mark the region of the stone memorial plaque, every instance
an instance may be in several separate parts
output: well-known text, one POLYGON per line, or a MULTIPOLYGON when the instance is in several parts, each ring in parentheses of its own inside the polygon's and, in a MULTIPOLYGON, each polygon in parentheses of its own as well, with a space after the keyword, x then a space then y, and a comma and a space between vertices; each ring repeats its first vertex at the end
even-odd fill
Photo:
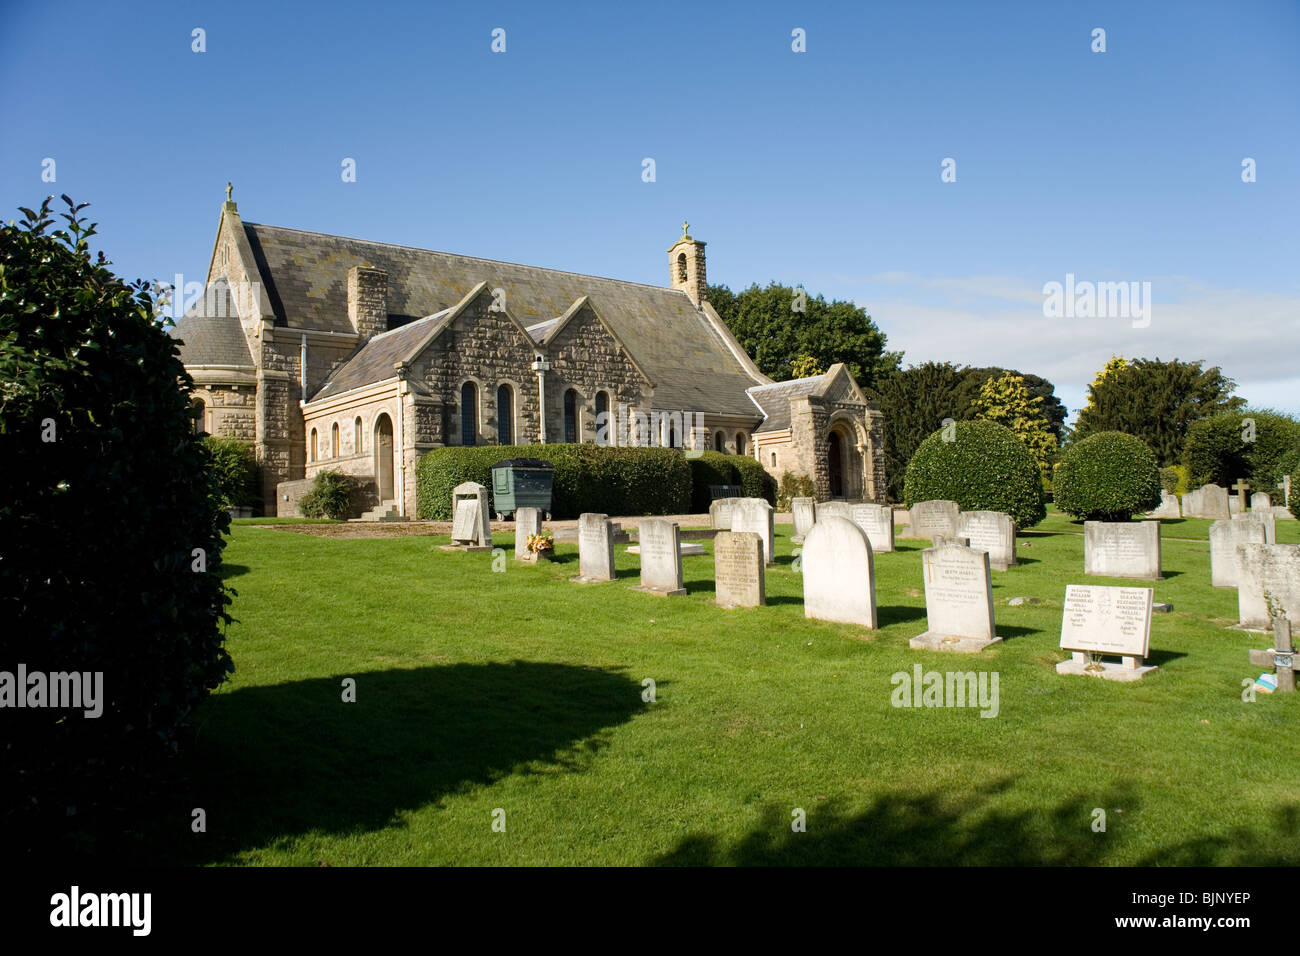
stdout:
POLYGON ((733 510, 730 530, 758 533, 763 537, 765 562, 769 566, 774 565, 774 515, 772 507, 764 498, 736 498, 733 510))
POLYGON ((894 552, 894 534, 893 511, 891 506, 871 503, 850 505, 850 519, 866 533, 871 544, 873 553, 894 552))
POLYGON ((915 503, 910 510, 910 519, 906 536, 912 538, 932 539, 935 532, 954 536, 958 533, 958 518, 960 510, 956 502, 945 500, 932 500, 915 503))
POLYGON ((638 538, 641 583, 638 590, 663 596, 679 596, 687 593, 684 587, 680 551, 680 530, 677 524, 666 518, 643 519, 638 526, 638 538))
POLYGON ((922 551, 922 558, 927 614, 927 631, 908 642, 913 649, 942 650, 973 653, 1001 640, 995 632, 989 561, 988 553, 954 543, 945 543, 922 551))
POLYGON ((1268 544, 1263 524, 1256 521, 1234 519, 1228 520, 1220 519, 1212 524, 1209 531, 1212 585, 1216 587, 1237 587, 1240 576, 1240 554, 1237 546, 1255 543, 1268 544))
POLYGON ((453 527, 451 535, 453 541, 468 542, 473 540, 478 513, 478 501, 474 499, 463 499, 456 502, 455 512, 453 518, 453 527))
POLYGON ((824 516, 819 514, 819 519, 806 537, 801 555, 805 613, 806 617, 876 628, 877 624, 872 548, 865 532, 850 520, 834 515, 824 516))
POLYGON ((1255 543, 1240 546, 1238 587, 1239 615, 1238 628, 1269 631, 1272 627, 1269 603, 1279 615, 1287 618, 1294 627, 1300 626, 1300 545, 1255 543))
POLYGON ((1109 522, 1085 521, 1085 573, 1094 575, 1136 578, 1161 579, 1160 525, 1158 521, 1145 520, 1136 522, 1109 522))
POLYGON ((1016 529, 1014 520, 1010 515, 992 511, 960 512, 958 524, 958 536, 967 538, 971 548, 988 552, 990 567, 995 570, 1004 571, 1017 564, 1016 553, 1016 529))
POLYGON ((1063 609, 1060 647, 1072 652, 1071 659, 1058 663, 1057 673, 1091 676, 1120 681, 1137 680, 1157 667, 1142 664, 1149 651, 1153 590, 1149 588, 1132 588, 1089 585, 1067 585, 1063 609), (1101 655, 1121 656, 1121 663, 1101 661, 1101 655))
POLYGON ((580 516, 578 533, 580 572, 573 580, 583 584, 615 580, 614 547, 613 535, 608 516, 604 514, 585 513, 580 516))
POLYGON ((765 605, 765 560, 762 551, 762 536, 752 532, 720 532, 714 539, 716 604, 726 607, 751 607, 765 605))
POLYGON ((541 510, 535 507, 521 507, 515 511, 515 551, 514 555, 516 559, 522 558, 527 553, 527 538, 531 535, 540 535, 542 531, 542 525, 541 510))
POLYGON ((813 498, 794 498, 791 502, 791 510, 793 522, 792 540, 801 541, 816 521, 816 504, 813 498))

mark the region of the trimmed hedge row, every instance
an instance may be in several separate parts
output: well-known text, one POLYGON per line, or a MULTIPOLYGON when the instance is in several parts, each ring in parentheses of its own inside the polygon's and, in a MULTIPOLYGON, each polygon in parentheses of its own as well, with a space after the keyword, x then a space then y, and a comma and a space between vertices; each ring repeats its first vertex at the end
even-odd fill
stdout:
POLYGON ((745 456, 729 455, 712 451, 704 451, 698 457, 688 459, 691 473, 691 513, 703 513, 708 511, 712 499, 710 488, 714 485, 740 485, 743 497, 765 498, 771 504, 776 504, 777 482, 756 460, 745 456))
POLYGON ((491 466, 501 460, 515 458, 543 459, 554 466, 551 516, 557 519, 577 518, 583 511, 619 515, 687 514, 691 503, 692 469, 681 451, 661 448, 617 448, 587 444, 548 444, 544 445, 451 447, 431 450, 417 464, 417 517, 427 520, 450 520, 452 490, 464 481, 474 481, 486 485, 491 499, 491 466))
POLYGON ((1046 515, 1040 470, 1030 450, 1010 429, 992 422, 977 420, 956 422, 953 440, 944 440, 942 429, 933 433, 921 443, 908 465, 904 483, 906 505, 910 507, 919 501, 939 499, 955 501, 963 511, 988 510, 1010 514, 1020 529, 1040 523, 1046 515))
POLYGON ((1082 520, 1127 521, 1134 515, 1152 510, 1160 504, 1161 476, 1155 456, 1143 440, 1124 433, 1111 431, 1097 433, 1071 445, 1062 456, 1055 478, 1055 503, 1062 510, 1082 520))

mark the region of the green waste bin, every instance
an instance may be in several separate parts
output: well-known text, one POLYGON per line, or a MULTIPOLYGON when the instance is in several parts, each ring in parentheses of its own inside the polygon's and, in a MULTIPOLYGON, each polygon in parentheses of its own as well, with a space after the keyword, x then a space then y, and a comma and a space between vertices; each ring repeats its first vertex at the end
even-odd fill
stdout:
POLYGON ((493 507, 504 520, 522 507, 535 507, 548 514, 551 508, 554 466, 547 461, 531 458, 517 458, 500 461, 491 467, 492 480, 493 507))

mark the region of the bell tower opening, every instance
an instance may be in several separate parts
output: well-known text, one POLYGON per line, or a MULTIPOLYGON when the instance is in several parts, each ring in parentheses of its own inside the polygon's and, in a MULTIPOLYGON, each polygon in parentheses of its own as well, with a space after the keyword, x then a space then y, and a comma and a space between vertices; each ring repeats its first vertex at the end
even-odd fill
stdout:
POLYGON ((670 258, 670 288, 685 292, 697 307, 707 298, 707 284, 705 260, 705 243, 692 238, 688 231, 689 223, 682 222, 683 234, 675 244, 668 250, 670 258))

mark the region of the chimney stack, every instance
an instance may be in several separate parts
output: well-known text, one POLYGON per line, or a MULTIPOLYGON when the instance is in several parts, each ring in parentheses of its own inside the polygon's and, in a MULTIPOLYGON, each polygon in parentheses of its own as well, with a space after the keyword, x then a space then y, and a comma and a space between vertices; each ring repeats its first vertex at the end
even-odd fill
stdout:
POLYGON ((354 266, 348 271, 347 294, 348 318, 362 339, 388 331, 388 273, 383 270, 361 266, 354 266))

